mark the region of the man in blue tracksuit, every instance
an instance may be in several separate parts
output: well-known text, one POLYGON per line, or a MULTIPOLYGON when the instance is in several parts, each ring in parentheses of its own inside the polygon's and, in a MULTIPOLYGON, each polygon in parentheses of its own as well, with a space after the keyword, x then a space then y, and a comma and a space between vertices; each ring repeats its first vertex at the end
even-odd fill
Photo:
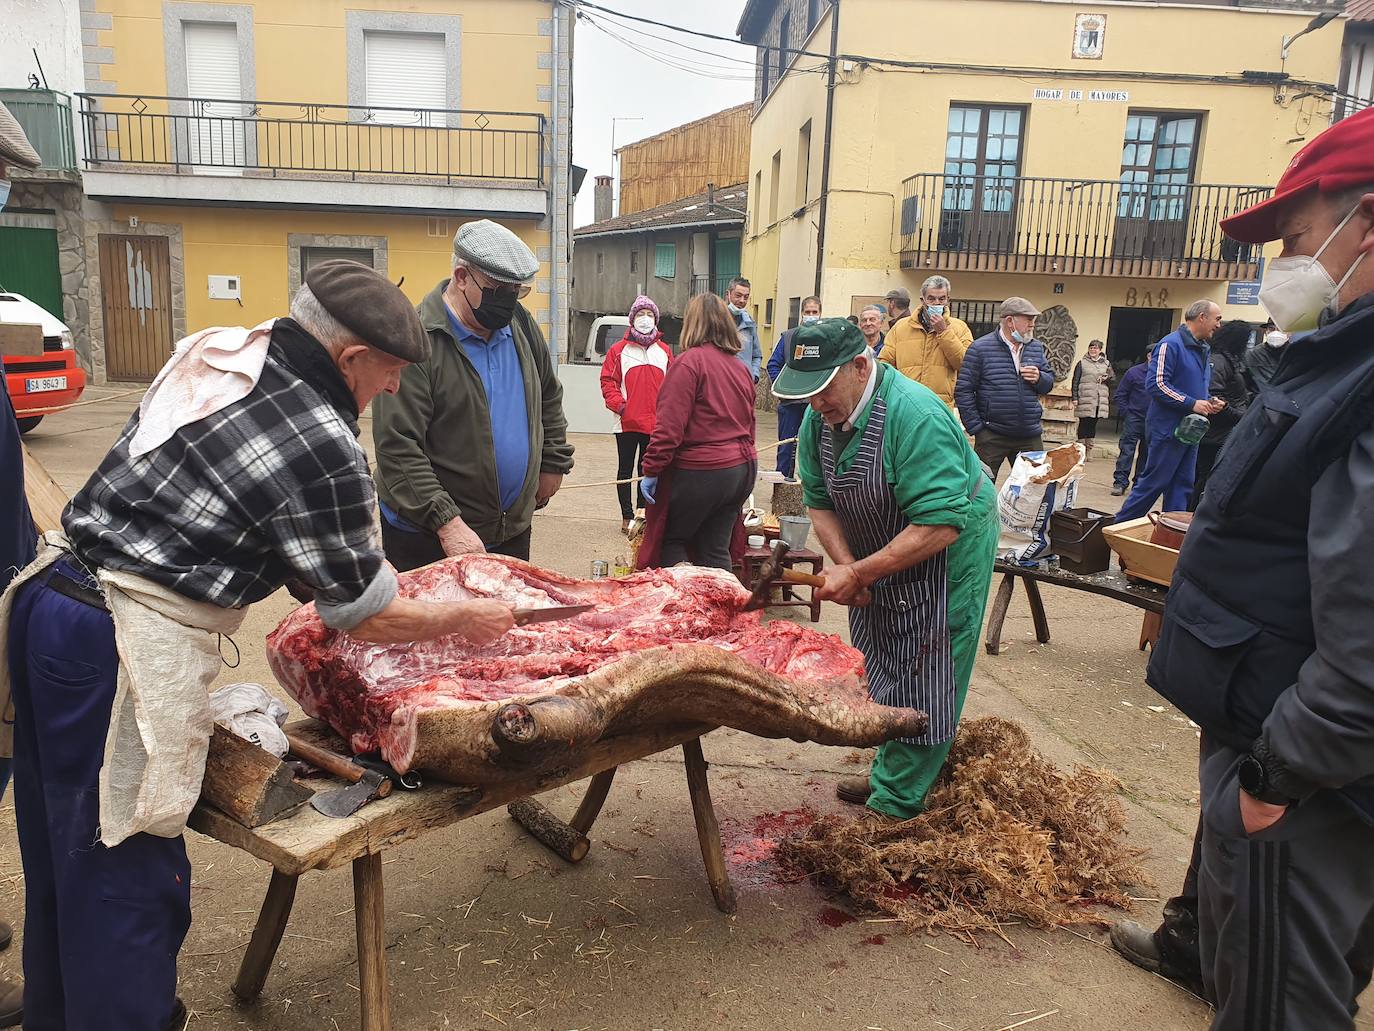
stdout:
MULTIPOLYGON (((778 441, 792 440, 797 437, 803 417, 808 407, 806 402, 794 402, 780 401, 778 405, 778 441)), ((795 329, 783 333, 775 346, 767 366, 770 382, 776 382, 785 365, 795 329)), ((790 482, 794 479, 795 467, 796 443, 782 445, 778 448, 776 469, 790 482)), ((812 296, 804 299, 801 306, 801 324, 807 325, 820 321, 822 310, 819 297, 812 296)))
POLYGON ((1144 468, 1116 518, 1118 522, 1139 518, 1148 513, 1162 496, 1165 511, 1186 511, 1194 483, 1198 446, 1181 443, 1173 434, 1178 425, 1190 412, 1209 417, 1222 409, 1224 403, 1210 397, 1210 349, 1207 342, 1222 322, 1220 307, 1212 301, 1199 300, 1186 309, 1184 325, 1158 342, 1149 362, 1149 406, 1146 418, 1148 457, 1144 468))
POLYGON ((1114 471, 1112 496, 1124 496, 1133 483, 1138 481, 1148 459, 1148 438, 1145 432, 1149 398, 1148 382, 1151 357, 1155 344, 1149 344, 1142 361, 1125 372, 1116 390, 1115 399, 1122 426, 1119 442, 1119 455, 1114 471))

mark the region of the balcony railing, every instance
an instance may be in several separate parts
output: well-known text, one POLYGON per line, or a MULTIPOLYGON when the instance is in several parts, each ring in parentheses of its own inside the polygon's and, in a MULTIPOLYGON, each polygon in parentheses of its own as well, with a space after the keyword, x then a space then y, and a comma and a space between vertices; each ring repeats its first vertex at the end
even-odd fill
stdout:
POLYGON ((692 276, 691 296, 707 293, 713 293, 723 297, 734 275, 726 275, 722 276, 692 276))
POLYGON ((1144 278, 1254 279, 1258 269, 1259 249, 1236 243, 1221 233, 1220 220, 1270 196, 1270 187, 1210 184, 919 174, 905 180, 902 213, 902 267, 911 269, 997 271, 1144 278))
POLYGON ((42 168, 70 171, 76 171, 77 165, 73 131, 71 101, 67 94, 51 90, 29 89, 0 89, 0 99, 10 111, 23 129, 29 141, 42 160, 42 168))
POLYGON ((80 94, 86 167, 125 170, 236 174, 298 178, 419 178, 430 180, 492 179, 544 184, 545 120, 543 114, 457 109, 409 108, 274 102, 257 100, 225 101, 201 98, 80 94))

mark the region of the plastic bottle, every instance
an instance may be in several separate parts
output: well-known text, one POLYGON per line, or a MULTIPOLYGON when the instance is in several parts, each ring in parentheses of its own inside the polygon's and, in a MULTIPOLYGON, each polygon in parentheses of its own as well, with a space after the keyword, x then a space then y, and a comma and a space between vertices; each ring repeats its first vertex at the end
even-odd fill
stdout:
POLYGON ((1174 430, 1174 435, 1180 442, 1190 446, 1198 444, 1205 436, 1210 426, 1209 419, 1197 413, 1190 413, 1181 420, 1174 430))

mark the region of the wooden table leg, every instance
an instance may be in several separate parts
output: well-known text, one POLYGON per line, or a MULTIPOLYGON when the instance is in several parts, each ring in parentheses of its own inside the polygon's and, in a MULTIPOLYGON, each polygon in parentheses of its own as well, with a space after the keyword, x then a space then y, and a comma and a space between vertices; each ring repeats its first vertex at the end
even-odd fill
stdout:
POLYGON ((261 993, 283 936, 292 908, 298 882, 297 876, 283 874, 273 869, 270 883, 248 946, 241 963, 238 975, 232 986, 232 991, 239 1000, 246 1003, 253 1002, 261 993))
POLYGON ((360 1031, 390 1031, 389 986, 385 950, 385 919, 382 857, 380 853, 370 853, 353 860, 353 874, 360 997, 360 1031))
POLYGON ((613 781, 617 768, 616 766, 592 776, 587 791, 568 825, 584 835, 588 833, 604 805, 613 781))
POLYGON ((1147 647, 1154 648, 1162 628, 1162 615, 1148 610, 1144 613, 1139 644, 1139 651, 1145 651, 1147 647))
POLYGON ((700 846, 709 883, 718 908, 724 913, 734 913, 738 907, 724 858, 719 827, 710 796, 706 764, 699 738, 682 744, 689 792, 700 846))
POLYGON ((1038 583, 1027 576, 1023 580, 1034 624, 1036 638, 1039 643, 1048 643, 1051 638, 1047 618, 1039 588, 1038 583))
POLYGON ((1001 633, 1014 588, 1014 576, 1009 573, 1004 575, 993 603, 989 618, 985 648, 988 654, 995 656, 1000 654, 1001 633))

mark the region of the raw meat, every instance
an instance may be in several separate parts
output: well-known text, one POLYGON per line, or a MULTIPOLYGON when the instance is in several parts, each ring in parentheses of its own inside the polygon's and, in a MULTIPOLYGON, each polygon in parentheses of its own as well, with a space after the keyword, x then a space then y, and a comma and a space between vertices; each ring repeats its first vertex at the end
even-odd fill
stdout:
POLYGON ((573 580, 513 559, 478 554, 449 560, 400 576, 402 596, 439 602, 489 596, 523 608, 594 603, 597 609, 566 621, 517 628, 489 646, 477 648, 457 636, 412 645, 373 645, 324 627, 311 604, 294 611, 268 638, 268 659, 277 678, 308 713, 330 724, 359 753, 378 750, 399 770, 421 767, 458 783, 480 783, 600 739, 650 725, 699 722, 731 726, 761 735, 859 747, 920 733, 926 714, 870 702, 860 653, 835 637, 784 620, 764 624, 759 614, 739 612, 747 593, 728 573, 693 567, 650 570, 617 580, 573 580))

